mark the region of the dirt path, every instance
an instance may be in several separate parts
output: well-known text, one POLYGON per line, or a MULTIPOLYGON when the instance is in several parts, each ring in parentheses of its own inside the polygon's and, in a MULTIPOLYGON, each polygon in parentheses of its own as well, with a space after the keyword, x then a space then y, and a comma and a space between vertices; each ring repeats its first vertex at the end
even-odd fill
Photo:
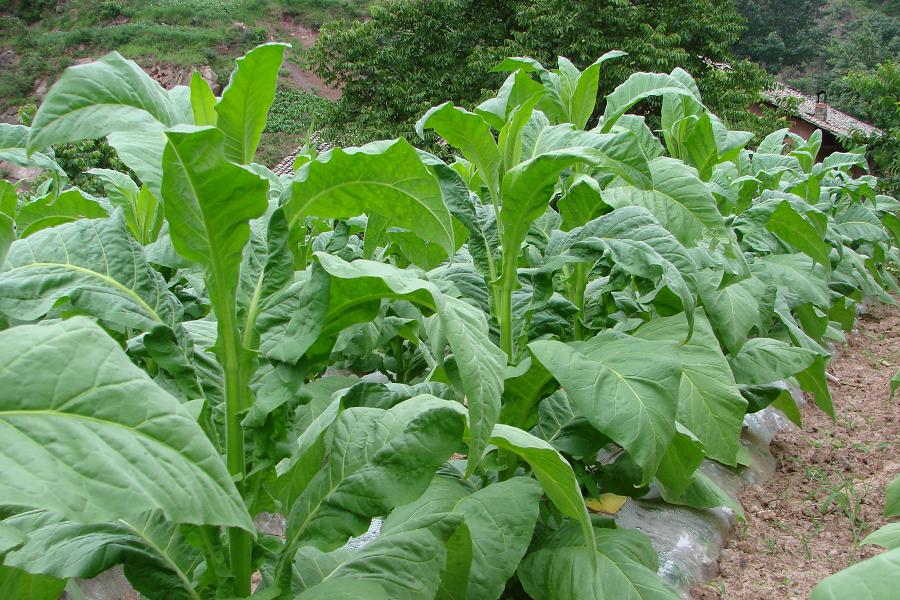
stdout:
POLYGON ((318 95, 333 101, 341 98, 341 90, 331 87, 313 72, 304 68, 296 62, 292 62, 291 58, 301 55, 303 51, 311 47, 319 37, 318 31, 294 19, 288 15, 283 15, 279 28, 289 36, 281 41, 290 41, 295 46, 296 54, 289 54, 289 58, 282 64, 282 72, 292 86, 318 95))
POLYGON ((816 582, 855 561, 878 552, 872 547, 857 548, 855 542, 886 522, 882 516, 885 486, 900 470, 900 394, 890 401, 888 383, 900 365, 900 309, 877 304, 857 322, 857 329, 828 370, 839 380, 830 384, 838 421, 833 422, 810 403, 802 408, 803 430, 777 435, 771 447, 780 465, 775 478, 762 487, 749 488, 740 496, 749 520, 734 533, 720 560, 720 576, 705 587, 692 590, 695 600, 732 599, 741 600, 806 599, 816 582))

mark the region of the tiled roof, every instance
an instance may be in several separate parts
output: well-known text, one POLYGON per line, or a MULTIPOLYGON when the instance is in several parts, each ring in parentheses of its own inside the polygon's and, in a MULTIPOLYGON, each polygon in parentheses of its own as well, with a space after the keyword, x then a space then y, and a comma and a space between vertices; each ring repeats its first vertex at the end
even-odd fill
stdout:
MULTIPOLYGON (((307 145, 299 146, 272 168, 272 171, 277 175, 291 174, 294 172, 293 165, 298 155, 307 145)), ((318 153, 322 153, 334 147, 334 145, 328 142, 321 141, 320 136, 318 132, 314 132, 310 137, 308 146, 315 146, 318 153)))
POLYGON ((828 105, 826 120, 816 118, 815 113, 816 97, 804 93, 792 87, 777 82, 774 87, 763 94, 764 98, 773 104, 777 105, 783 100, 796 98, 799 102, 796 116, 801 119, 838 136, 847 136, 853 131, 858 131, 867 137, 873 133, 882 133, 876 127, 849 115, 828 105))

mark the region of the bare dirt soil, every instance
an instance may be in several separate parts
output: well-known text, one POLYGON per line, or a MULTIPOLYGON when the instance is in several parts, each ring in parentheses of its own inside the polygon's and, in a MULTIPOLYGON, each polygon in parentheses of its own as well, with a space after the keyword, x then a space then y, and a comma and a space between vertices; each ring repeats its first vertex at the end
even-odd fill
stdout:
POLYGON ((737 600, 805 599, 818 581, 860 559, 876 554, 879 549, 871 546, 858 547, 857 542, 887 521, 882 517, 885 487, 900 471, 900 394, 889 400, 889 381, 900 365, 900 308, 876 305, 857 322, 858 329, 847 336, 848 345, 840 349, 841 354, 828 368, 837 379, 830 384, 837 417, 835 423, 810 402, 801 408, 803 429, 779 434, 771 445, 780 466, 775 478, 764 485, 747 488, 740 497, 748 519, 745 525, 738 525, 720 559, 720 576, 705 586, 691 590, 694 600, 732 599, 737 600))
MULTIPOLYGON (((294 62, 290 58, 282 64, 282 73, 294 87, 313 93, 333 101, 341 98, 341 90, 330 86, 313 72, 294 62)), ((301 52, 311 47, 319 37, 319 31, 293 19, 290 15, 283 15, 281 22, 281 29, 290 37, 279 40, 291 42, 297 51, 301 52)))

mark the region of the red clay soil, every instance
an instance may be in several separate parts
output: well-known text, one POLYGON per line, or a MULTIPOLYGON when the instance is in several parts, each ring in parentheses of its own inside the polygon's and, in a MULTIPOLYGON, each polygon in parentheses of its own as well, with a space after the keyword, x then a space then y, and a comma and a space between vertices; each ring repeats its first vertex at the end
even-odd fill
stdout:
POLYGON ((817 582, 854 562, 877 553, 879 549, 871 546, 858 547, 857 542, 887 521, 882 517, 885 487, 900 471, 900 394, 889 400, 889 381, 900 365, 900 309, 877 304, 857 322, 858 329, 846 337, 848 343, 828 369, 838 379, 830 384, 837 418, 835 423, 809 402, 801 408, 803 430, 778 434, 771 446, 780 467, 774 479, 762 486, 748 487, 740 497, 748 519, 745 525, 739 525, 719 560, 720 576, 705 586, 692 589, 694 600, 732 599, 737 600, 806 599, 817 582))

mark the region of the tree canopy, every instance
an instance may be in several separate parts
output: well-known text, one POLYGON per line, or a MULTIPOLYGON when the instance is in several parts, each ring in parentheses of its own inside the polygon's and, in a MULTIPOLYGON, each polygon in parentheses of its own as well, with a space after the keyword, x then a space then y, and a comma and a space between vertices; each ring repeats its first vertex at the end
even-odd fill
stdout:
POLYGON ((710 108, 734 127, 751 128, 756 117, 745 110, 769 81, 761 69, 748 63, 735 63, 730 51, 742 32, 742 18, 730 0, 674 0, 670 2, 604 0, 590 3, 573 3, 560 0, 391 0, 372 6, 370 21, 337 21, 326 25, 307 59, 320 76, 343 89, 343 98, 334 106, 335 121, 346 124, 361 137, 412 134, 412 124, 423 111, 443 98, 471 107, 502 81, 501 75, 490 71, 503 57, 513 55, 528 56, 545 63, 554 63, 557 56, 568 56, 578 67, 585 67, 609 49, 625 50, 627 56, 602 66, 598 93, 607 95, 633 71, 668 71, 677 66, 693 72, 710 108), (722 70, 715 65, 724 62, 732 63, 732 70, 722 70))

